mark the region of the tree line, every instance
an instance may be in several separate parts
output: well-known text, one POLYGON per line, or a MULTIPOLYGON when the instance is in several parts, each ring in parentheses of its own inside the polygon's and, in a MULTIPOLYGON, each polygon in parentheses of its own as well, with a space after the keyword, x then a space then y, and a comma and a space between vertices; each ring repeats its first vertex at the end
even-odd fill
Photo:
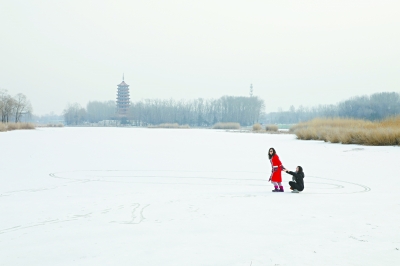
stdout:
POLYGON ((297 108, 291 106, 288 111, 272 112, 264 115, 261 120, 266 123, 272 123, 293 124, 310 120, 317 117, 324 117, 329 118, 334 117, 349 118, 362 119, 374 121, 383 119, 390 116, 400 115, 400 94, 395 92, 383 92, 379 93, 376 93, 369 96, 358 96, 342 101, 337 104, 327 105, 320 105, 309 108, 301 105, 297 108))
MULTIPOLYGON (((317 117, 337 117, 362 119, 374 121, 383 119, 389 116, 400 115, 400 94, 395 92, 383 92, 370 95, 353 97, 335 104, 314 106, 314 107, 292 106, 286 111, 265 113, 265 102, 258 97, 244 97, 226 96, 216 99, 205 99, 201 98, 190 100, 175 100, 147 99, 131 103, 128 119, 133 125, 140 126, 156 125, 164 123, 177 123, 183 125, 187 124, 191 126, 206 127, 219 122, 236 122, 244 126, 248 126, 258 122, 268 124, 293 124, 310 120, 317 117)), ((100 121, 117 119, 116 115, 116 101, 90 101, 85 108, 76 103, 68 105, 63 113, 66 124, 71 125, 76 125, 84 123, 96 123, 100 121)))
POLYGON ((207 127, 219 122, 235 122, 239 123, 243 126, 251 125, 258 121, 265 107, 264 101, 257 97, 246 97, 224 96, 218 99, 202 99, 202 98, 186 101, 165 100, 149 99, 137 102, 132 104, 130 110, 130 119, 137 125, 142 125, 168 123, 177 123, 182 125, 187 124, 191 126, 207 127))
POLYGON ((14 96, 8 94, 7 90, 0 90, 0 110, 1 122, 4 123, 14 122, 16 123, 21 121, 21 119, 24 115, 29 116, 32 112, 32 107, 30 102, 24 94, 20 93, 14 96))
MULTIPOLYGON (((147 99, 131 103, 127 119, 134 125, 139 126, 157 125, 164 123, 177 123, 182 125, 187 124, 191 126, 207 127, 219 122, 237 122, 244 126, 251 125, 259 121, 261 116, 264 111, 265 105, 263 100, 255 96, 251 97, 224 96, 218 99, 206 99, 182 100, 178 101, 171 99, 167 100, 155 99, 147 99)), ((104 120, 111 120, 116 119, 116 105, 114 101, 108 101, 104 102, 96 101, 90 101, 85 108, 76 103, 68 105, 63 112, 66 124, 75 125, 87 122, 90 123, 97 123, 104 120)))

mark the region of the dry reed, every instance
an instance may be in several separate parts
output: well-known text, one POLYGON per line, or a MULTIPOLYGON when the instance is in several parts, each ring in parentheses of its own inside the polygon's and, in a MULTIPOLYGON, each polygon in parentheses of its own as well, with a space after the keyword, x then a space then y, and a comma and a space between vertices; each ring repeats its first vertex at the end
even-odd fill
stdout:
POLYGON ((320 118, 305 122, 300 123, 292 127, 290 130, 295 133, 298 139, 309 140, 321 140, 333 143, 351 144, 370 145, 376 146, 387 145, 400 145, 400 116, 395 117, 391 117, 381 121, 371 122, 371 121, 351 119, 331 118, 324 119, 320 118))
POLYGON ((64 125, 62 124, 55 124, 49 123, 51 124, 48 124, 44 127, 64 127, 64 125))
POLYGON ((26 129, 35 129, 35 125, 31 123, 23 123, 20 122, 16 123, 0 123, 0 132, 3 131, 21 130, 26 129))
POLYGON ((36 127, 46 128, 49 127, 63 127, 65 126, 61 123, 57 124, 50 123, 48 124, 36 124, 36 127))
POLYGON ((222 122, 214 124, 213 129, 240 129, 240 125, 239 123, 231 122, 222 122))
POLYGON ((161 123, 163 124, 155 125, 148 126, 148 128, 190 128, 190 126, 186 124, 187 125, 180 125, 177 123, 161 123))
POLYGON ((0 132, 4 132, 7 131, 7 127, 6 124, 0 123, 0 132))
POLYGON ((261 131, 263 129, 261 125, 258 123, 257 123, 253 125, 252 130, 255 131, 261 131))
POLYGON ((265 130, 268 131, 273 131, 277 132, 278 131, 278 127, 277 125, 269 124, 270 125, 266 125, 265 130))

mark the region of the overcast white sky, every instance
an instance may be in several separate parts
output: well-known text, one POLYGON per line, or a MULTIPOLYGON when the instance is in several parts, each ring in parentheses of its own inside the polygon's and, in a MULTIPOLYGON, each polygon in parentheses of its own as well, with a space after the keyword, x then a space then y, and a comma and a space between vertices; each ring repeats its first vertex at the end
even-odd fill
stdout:
POLYGON ((385 91, 400 92, 400 1, 338 1, 235 1, 231 0, 195 1, 100 1, 72 0, 66 1, 0 0, 0 88, 8 90, 10 94, 23 93, 31 100, 35 114, 45 114, 53 111, 60 114, 68 103, 77 102, 84 106, 91 100, 115 100, 117 85, 125 72, 125 81, 130 85, 132 101, 147 98, 217 98, 224 95, 248 95, 250 83, 254 85, 254 94, 264 99, 266 103, 266 111, 275 111, 280 107, 287 109, 291 105, 304 105, 333 104, 353 96, 385 91))

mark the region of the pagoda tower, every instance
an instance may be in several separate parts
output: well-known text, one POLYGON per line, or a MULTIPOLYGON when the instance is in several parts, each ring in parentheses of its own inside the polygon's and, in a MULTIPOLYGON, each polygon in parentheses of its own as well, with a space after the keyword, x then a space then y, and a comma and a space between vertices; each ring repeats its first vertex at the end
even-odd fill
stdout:
POLYGON ((123 74, 123 79, 121 83, 118 85, 117 92, 117 99, 116 103, 117 107, 117 117, 121 119, 122 121, 126 121, 130 104, 129 87, 129 85, 125 83, 124 79, 124 75, 123 74))

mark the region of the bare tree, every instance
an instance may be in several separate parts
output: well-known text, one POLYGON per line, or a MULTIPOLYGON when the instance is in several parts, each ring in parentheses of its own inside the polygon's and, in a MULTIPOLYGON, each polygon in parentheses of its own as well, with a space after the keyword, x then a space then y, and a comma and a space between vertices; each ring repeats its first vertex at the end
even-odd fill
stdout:
POLYGON ((1 122, 4 122, 5 118, 5 101, 6 95, 8 95, 6 90, 0 90, 0 110, 1 122))
POLYGON ((188 101, 180 100, 182 101, 169 100, 149 99, 131 104, 130 113, 130 119, 137 125, 141 125, 167 123, 171 123, 188 124, 192 126, 209 126, 219 122, 237 122, 243 125, 251 125, 258 121, 264 109, 264 101, 256 97, 243 97, 225 96, 218 99, 203 99, 201 98, 188 101))
POLYGON ((63 113, 66 123, 70 125, 76 125, 80 124, 84 122, 86 118, 86 111, 84 108, 83 109, 79 103, 75 103, 73 104, 68 104, 68 106, 64 109, 63 113))
POLYGON ((400 94, 395 92, 382 92, 380 93, 376 93, 369 96, 366 95, 354 97, 336 104, 315 106, 310 108, 301 106, 301 104, 296 110, 293 105, 288 111, 279 111, 266 114, 264 120, 269 123, 286 123, 290 124, 310 120, 317 117, 334 117, 351 118, 373 120, 380 120, 390 116, 400 115, 400 94))
POLYGON ((115 101, 100 102, 98 101, 92 101, 87 104, 87 109, 86 107, 87 113, 87 117, 88 121, 92 123, 96 123, 103 120, 108 120, 112 119, 115 115, 116 110, 116 106, 115 101))
POLYGON ((20 93, 14 97, 14 109, 13 107, 15 122, 20 122, 20 119, 23 114, 28 114, 32 112, 32 107, 30 102, 24 94, 20 93))
POLYGON ((1 118, 1 122, 6 123, 8 123, 15 107, 15 101, 7 92, 7 90, 1 90, 0 93, 0 108, 1 118))

